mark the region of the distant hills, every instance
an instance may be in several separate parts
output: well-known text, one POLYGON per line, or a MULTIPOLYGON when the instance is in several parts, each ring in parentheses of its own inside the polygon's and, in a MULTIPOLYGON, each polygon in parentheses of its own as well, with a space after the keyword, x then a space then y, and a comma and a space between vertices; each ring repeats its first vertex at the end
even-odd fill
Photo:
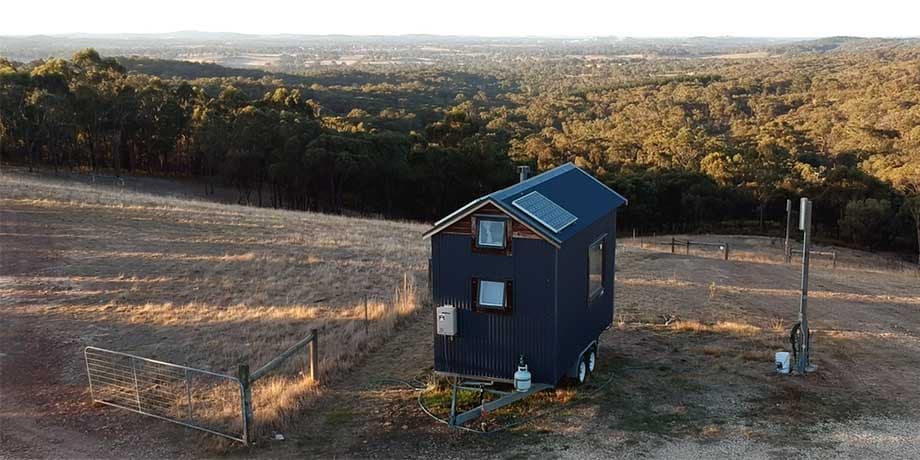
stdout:
POLYGON ((767 55, 869 50, 880 48, 920 45, 920 38, 888 38, 835 37, 819 38, 732 37, 684 37, 640 38, 616 36, 590 37, 490 37, 422 35, 374 36, 283 34, 252 34, 187 30, 168 33, 131 33, 111 34, 81 33, 23 36, 0 36, 0 57, 22 62, 51 57, 67 58, 79 49, 94 48, 104 55, 214 63, 229 67, 291 72, 310 67, 362 64, 426 65, 450 62, 455 63, 464 56, 483 55, 512 57, 526 55, 547 59, 576 55, 622 56, 639 54, 656 58, 687 58, 758 53, 767 55))

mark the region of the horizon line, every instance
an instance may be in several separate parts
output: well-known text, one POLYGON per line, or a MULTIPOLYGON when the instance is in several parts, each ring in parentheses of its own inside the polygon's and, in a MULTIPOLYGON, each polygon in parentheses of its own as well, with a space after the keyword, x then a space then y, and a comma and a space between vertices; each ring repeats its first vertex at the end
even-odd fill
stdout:
POLYGON ((606 35, 593 34, 525 35, 480 35, 421 33, 370 33, 366 34, 338 33, 317 34, 290 32, 262 33, 185 29, 166 32, 85 32, 77 31, 65 32, 0 35, 1 38, 61 37, 79 35, 120 37, 159 36, 194 33, 206 35, 228 34, 252 37, 351 37, 360 38, 383 37, 393 38, 404 37, 470 38, 493 39, 552 39, 556 40, 579 39, 692 39, 700 38, 711 39, 766 39, 789 40, 811 40, 833 38, 877 39, 920 39, 920 35, 863 36, 842 34, 838 35, 809 36, 779 35, 707 35, 703 34, 687 35, 618 35, 614 34, 606 35))

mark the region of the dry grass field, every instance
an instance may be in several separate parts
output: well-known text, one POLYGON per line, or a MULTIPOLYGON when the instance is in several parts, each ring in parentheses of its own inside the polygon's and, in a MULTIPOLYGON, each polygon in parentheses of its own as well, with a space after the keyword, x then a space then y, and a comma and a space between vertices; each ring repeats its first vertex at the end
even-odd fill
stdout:
MULTIPOLYGON (((398 381, 430 381, 432 313, 411 314, 424 306, 427 243, 418 239, 425 226, 193 202, 9 175, 0 176, 0 309, 0 424, 0 452, 13 456, 138 457, 342 457, 635 458, 920 457, 920 278, 916 271, 896 269, 882 256, 839 248, 837 268, 822 259, 814 262, 811 280, 813 359, 819 371, 804 378, 777 375, 773 370, 773 353, 789 349, 788 333, 797 316, 799 267, 782 263, 781 241, 760 237, 692 236, 693 240, 730 243, 732 250, 729 262, 713 251, 670 254, 670 246, 622 238, 618 249, 615 323, 601 338, 599 370, 584 388, 563 387, 484 418, 488 430, 538 414, 531 422, 501 433, 477 434, 447 429, 418 410, 416 392, 398 381), (110 408, 89 406, 79 351, 84 345, 97 345, 231 373, 241 360, 258 366, 314 327, 322 327, 323 385, 315 386, 294 363, 257 390, 256 413, 263 435, 256 447, 215 450, 205 435, 110 408), (375 320, 367 337, 361 322, 364 293, 373 298, 375 320), (268 441, 264 435, 279 430, 286 441, 268 441)), ((422 396, 435 410, 443 408, 443 388, 431 383, 422 396)))
MULTIPOLYGON (((3 341, 4 409, 23 393, 53 384, 74 391, 64 394, 55 390, 46 395, 69 402, 71 396, 82 402, 86 380, 79 349, 92 345, 234 375, 238 364, 249 363, 254 370, 316 328, 320 329, 320 379, 327 379, 352 366, 366 351, 379 346, 392 332, 399 318, 412 314, 421 303, 415 292, 424 292, 427 252, 419 240, 421 225, 269 210, 187 201, 59 181, 4 175, 0 179, 0 301, 3 341), (37 356, 24 350, 23 336, 42 341, 33 351, 56 356, 37 356), (364 334, 364 296, 369 297, 370 329, 364 334), (33 373, 35 365, 53 366, 54 377, 33 373)), ((283 427, 321 392, 304 370, 304 359, 297 360, 254 385, 256 433, 263 435, 283 427)), ((235 406, 221 409, 232 420, 235 406)), ((28 440, 9 439, 9 443, 30 444, 28 440)), ((62 403, 45 399, 37 403, 62 403)))

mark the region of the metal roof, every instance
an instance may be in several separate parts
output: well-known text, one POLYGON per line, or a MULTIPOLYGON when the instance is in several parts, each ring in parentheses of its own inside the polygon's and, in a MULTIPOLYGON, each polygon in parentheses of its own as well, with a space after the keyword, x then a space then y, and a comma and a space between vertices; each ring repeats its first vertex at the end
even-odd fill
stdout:
POLYGON ((529 227, 557 247, 566 240, 576 235, 584 228, 623 204, 628 204, 628 200, 592 176, 570 162, 511 186, 476 199, 435 223, 433 227, 424 234, 425 239, 440 231, 486 204, 491 203, 515 219, 529 227), (513 201, 534 191, 538 192, 576 217, 576 221, 557 232, 514 205, 513 201))

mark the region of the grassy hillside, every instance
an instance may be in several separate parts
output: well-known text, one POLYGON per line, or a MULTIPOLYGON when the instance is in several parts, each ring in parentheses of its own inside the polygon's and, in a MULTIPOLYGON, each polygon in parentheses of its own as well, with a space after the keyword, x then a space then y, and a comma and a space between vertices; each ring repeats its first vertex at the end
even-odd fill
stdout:
MULTIPOLYGON (((234 375, 238 364, 247 363, 255 369, 316 328, 321 330, 320 374, 324 380, 349 367, 370 348, 377 346, 391 333, 397 320, 415 311, 423 300, 427 249, 421 240, 422 225, 250 208, 176 199, 67 182, 1 175, 0 184, 0 218, 2 226, 3 315, 8 321, 41 324, 41 333, 66 343, 73 358, 82 346, 97 346, 234 375), (366 336, 363 324, 365 296, 370 299, 371 328, 366 336)), ((254 395, 258 430, 281 426, 310 402, 318 389, 302 370, 303 362, 297 361, 256 385, 254 395)), ((78 360, 67 362, 65 382, 76 387, 86 385, 78 360)))

